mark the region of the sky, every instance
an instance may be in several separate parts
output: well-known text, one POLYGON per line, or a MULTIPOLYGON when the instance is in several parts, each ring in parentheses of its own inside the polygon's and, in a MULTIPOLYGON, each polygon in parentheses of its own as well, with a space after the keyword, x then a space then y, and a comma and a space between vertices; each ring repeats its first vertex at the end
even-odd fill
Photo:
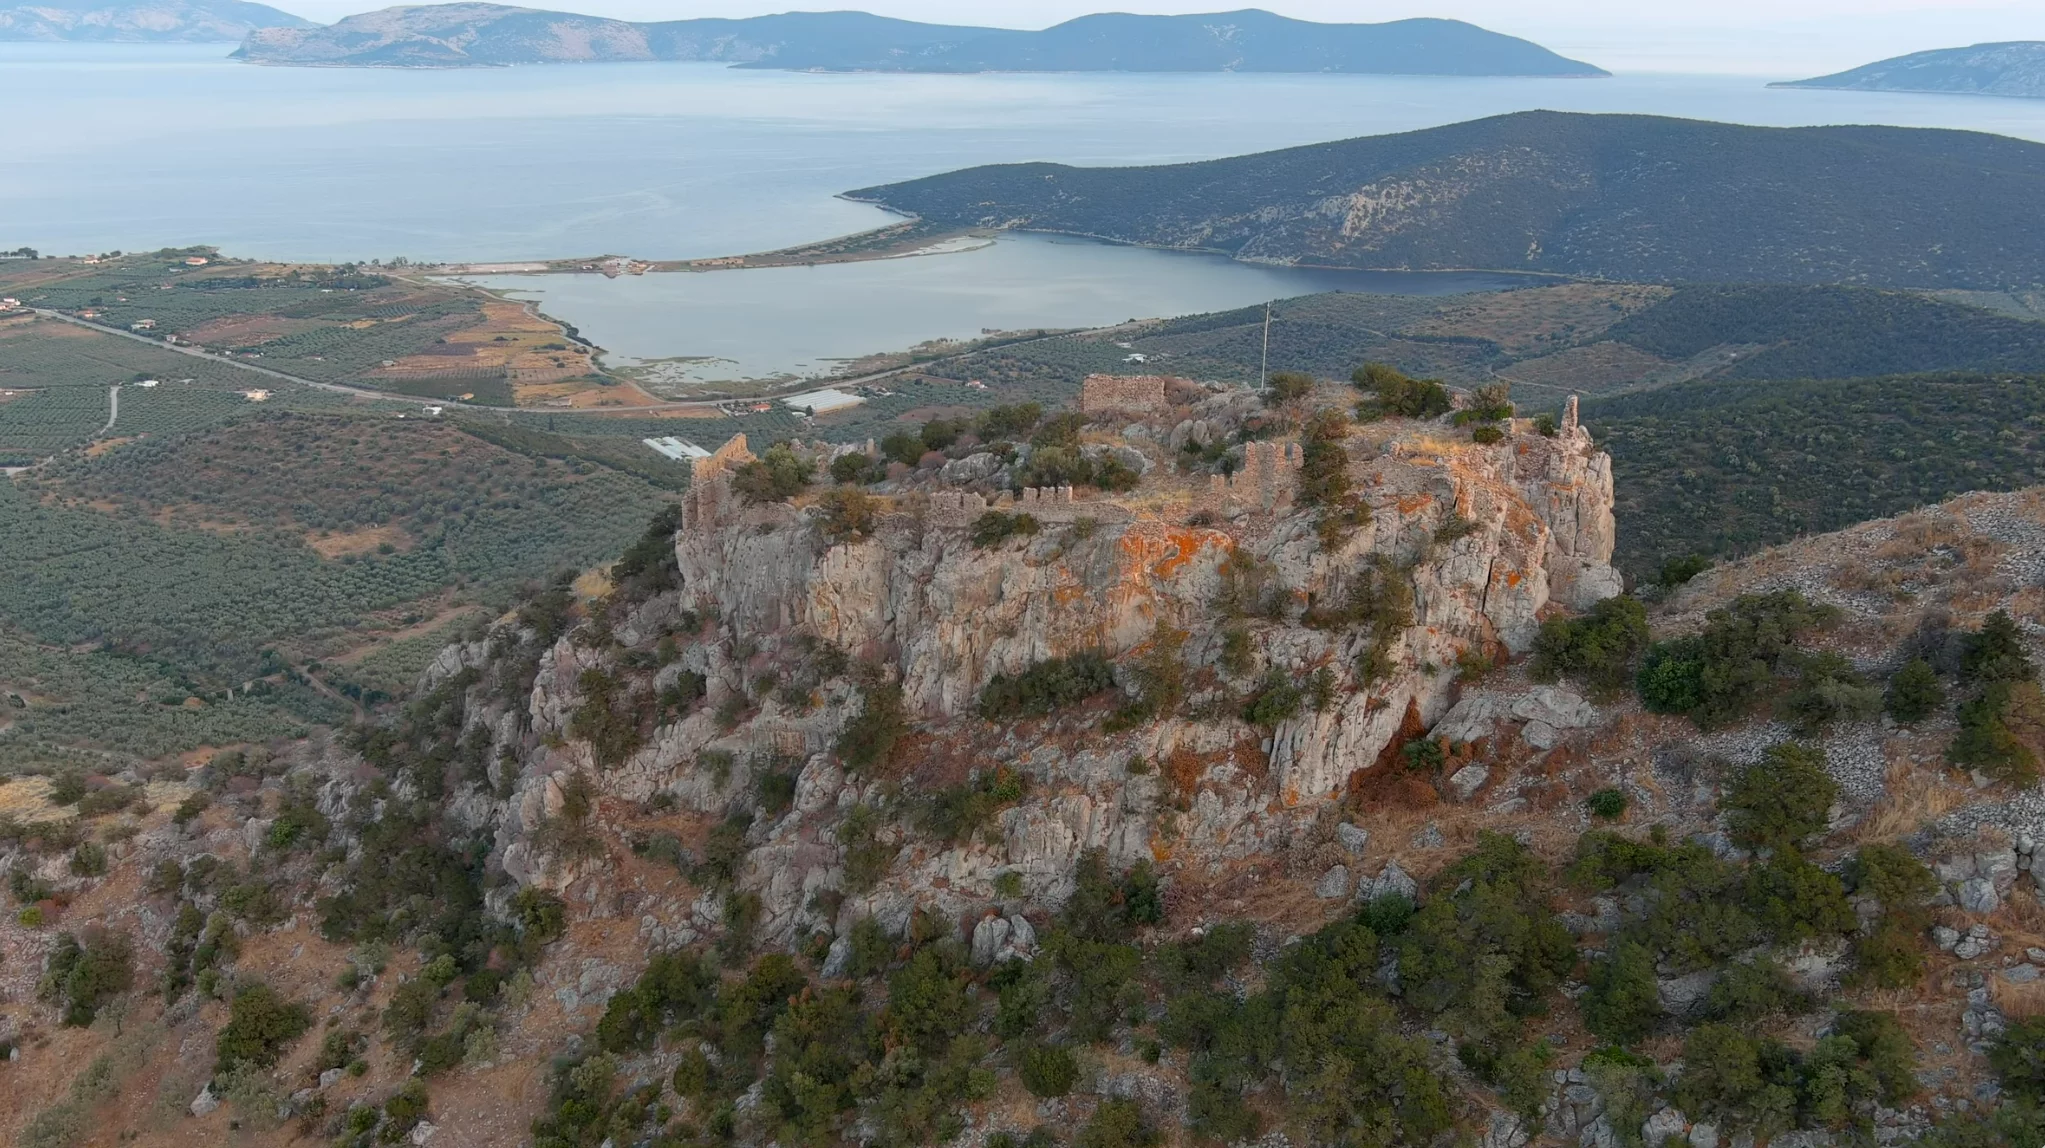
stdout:
MULTIPOLYGON (((2045 39, 2045 0, 1220 0, 1205 5, 1194 0, 663 0, 524 0, 525 4, 632 20, 755 15, 773 11, 855 8, 913 20, 1035 29, 1098 10, 1177 13, 1257 6, 1298 18, 1334 22, 1370 22, 1419 16, 1456 18, 1536 41, 1556 51, 1615 70, 1800 76, 1835 71, 1906 52, 1996 40, 2045 39)), ((278 0, 277 6, 322 22, 381 6, 379 0, 278 0)))

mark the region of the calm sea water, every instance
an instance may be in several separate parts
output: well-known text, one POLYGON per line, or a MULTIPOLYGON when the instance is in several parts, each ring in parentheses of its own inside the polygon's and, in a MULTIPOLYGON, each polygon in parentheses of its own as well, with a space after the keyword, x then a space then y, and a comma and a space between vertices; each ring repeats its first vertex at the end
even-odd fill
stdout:
MULTIPOLYGON (((0 108, 8 109, 0 152, 0 244, 67 253, 207 242, 237 254, 285 259, 509 260, 614 253, 649 258, 688 258, 762 250, 865 229, 887 218, 875 209, 832 198, 845 190, 989 161, 1052 160, 1088 164, 1171 162, 1435 125, 1530 108, 1651 113, 1775 125, 1857 122, 1971 128, 2045 141, 2045 101, 1768 90, 1758 78, 1627 74, 1604 80, 1470 80, 1337 76, 1175 75, 828 76, 730 70, 717 65, 661 63, 434 71, 265 68, 228 62, 224 47, 0 44, 0 108)), ((546 285, 550 306, 595 334, 618 308, 656 314, 657 345, 617 320, 615 340, 639 357, 721 353, 738 323, 746 346, 803 348, 740 359, 815 362, 991 327, 1058 325, 1079 314, 1101 322, 1320 289, 1317 280, 1210 260, 1168 261, 1129 249, 1003 243, 990 252, 848 268, 546 285), (891 311, 929 313, 928 325, 881 321, 891 311)))

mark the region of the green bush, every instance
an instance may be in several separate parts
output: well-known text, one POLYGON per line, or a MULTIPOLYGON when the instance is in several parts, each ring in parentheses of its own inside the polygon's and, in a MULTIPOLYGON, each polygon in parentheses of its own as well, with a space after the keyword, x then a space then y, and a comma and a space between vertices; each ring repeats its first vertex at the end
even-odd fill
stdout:
POLYGON ((1764 956, 1749 961, 1731 963, 1712 985, 1704 1004, 1704 1015, 1712 1020, 1751 1025, 1777 1015, 1799 1015, 1811 1011, 1818 1004, 1809 994, 1800 989, 1786 970, 1771 958, 1764 956))
POLYGON ((275 1065, 284 1047, 305 1033, 312 1023, 311 1013, 304 1005, 287 1000, 265 983, 255 982, 240 989, 230 1002, 230 1018, 216 1038, 216 1072, 226 1073, 244 1064, 266 1069, 275 1065))
POLYGON ((1945 703, 1945 692, 1933 667, 1925 659, 1919 658, 1905 663, 1889 681, 1885 699, 1887 711, 1899 724, 1912 725, 1927 718, 1945 703))
POLYGON ((1797 667, 1804 640, 1814 631, 1837 621, 1837 608, 1811 603, 1795 590, 1741 596, 1727 606, 1709 611, 1701 635, 1658 644, 1648 651, 1637 681, 1645 706, 1656 712, 1688 714, 1706 729, 1742 719, 1778 693, 1780 675, 1797 667))
POLYGON ((984 549, 998 546, 1012 538, 1033 536, 1040 532, 1042 526, 1035 517, 1025 512, 1008 512, 988 510, 975 519, 968 533, 973 547, 984 549))
POLYGON ((876 667, 863 672, 861 690, 862 710, 846 724, 836 741, 835 750, 848 769, 862 771, 884 768, 892 762, 897 744, 909 731, 900 682, 885 678, 876 667))
POLYGON ((916 819, 919 828, 942 841, 956 843, 965 841, 989 822, 997 811, 1020 800, 1027 790, 1026 776, 1010 766, 1000 765, 993 769, 979 772, 962 785, 946 787, 930 794, 917 804, 916 819))
POLYGON ((1513 417, 1516 409, 1510 398, 1510 383, 1499 381, 1481 385, 1474 389, 1467 405, 1456 413, 1453 422, 1459 426, 1475 423, 1496 423, 1513 417))
MULTIPOLYGON (((92 1024, 101 1009, 133 986, 133 944, 125 934, 97 928, 86 931, 83 941, 69 933, 60 934, 47 960, 40 994, 57 1004, 64 1025, 83 1027, 92 1024)), ((21 923, 28 928, 40 923, 40 911, 32 907, 23 911, 21 923), (36 913, 37 922, 26 920, 30 912, 36 913)))
POLYGON ((1531 673, 1542 682, 1566 676, 1579 680, 1598 693, 1609 695, 1622 691, 1634 675, 1634 664, 1650 638, 1644 605, 1627 595, 1602 600, 1580 618, 1552 618, 1543 623, 1536 638, 1531 673))
POLYGON ((1140 1106, 1135 1101, 1109 1098, 1101 1101, 1075 1141, 1075 1148, 1151 1148, 1163 1138, 1146 1118, 1140 1106))
POLYGON ((1389 365, 1372 362, 1358 368, 1351 377, 1354 384, 1370 396, 1359 410, 1372 417, 1437 418, 1451 411, 1453 402, 1446 388, 1438 380, 1415 380, 1389 365))
POLYGON ((787 444, 774 444, 761 457, 740 467, 732 476, 732 488, 748 500, 754 502, 784 502, 808 487, 814 476, 813 464, 797 455, 787 444))
POLYGON ((981 691, 978 708, 980 715, 990 721, 1009 720, 1020 717, 1042 717, 1062 708, 1077 704, 1115 687, 1113 667, 1099 652, 1083 652, 1065 657, 1044 659, 1015 675, 997 673, 981 691))
POLYGON ((1487 424, 1474 427, 1471 432, 1472 442, 1481 445, 1492 445, 1503 441, 1506 436, 1504 430, 1497 426, 1487 424))
POLYGON ((1434 878, 1434 889, 1400 938, 1399 972, 1407 1003, 1443 1021, 1461 1040, 1499 1045, 1516 1036, 1520 1019, 1543 1008, 1577 958, 1574 940, 1553 911, 1549 873, 1540 860, 1512 838, 1488 832, 1481 835, 1477 848, 1434 878))
POLYGON ((1251 725, 1268 730, 1296 716, 1301 710, 1306 699, 1306 692, 1299 684, 1276 667, 1268 670, 1245 703, 1241 712, 1242 719, 1251 725))
POLYGON ((1620 943, 1613 946, 1604 959, 1591 965, 1587 990, 1580 1005, 1586 1028, 1603 1039, 1621 1045, 1633 1044, 1651 1034, 1663 1018, 1653 953, 1639 943, 1620 943))
POLYGON ((1796 685, 1778 701, 1778 712, 1794 724, 1803 736, 1814 736, 1833 721, 1861 721, 1873 719, 1883 709, 1884 695, 1880 687, 1868 685, 1844 656, 1828 652, 1794 656, 1792 660, 1796 674, 1796 685))
POLYGON ((1059 1046, 1039 1044, 1030 1044, 1023 1047, 1017 1058, 1017 1072, 1022 1083, 1032 1094, 1040 1098, 1060 1097, 1069 1093, 1078 1080, 1079 1070, 1077 1062, 1070 1050, 1059 1046))
POLYGON ((817 525, 821 535, 832 544, 849 543, 869 536, 879 524, 882 503, 861 491, 849 488, 839 488, 824 492, 817 500, 815 508, 817 525))
POLYGON ((1685 584, 1710 567, 1710 559, 1702 554, 1693 554, 1666 559, 1659 569, 1656 580, 1662 586, 1673 587, 1685 584))
POLYGON ((1267 381, 1265 399, 1267 403, 1275 406, 1301 399, 1312 393, 1317 381, 1311 374, 1295 371, 1280 371, 1272 373, 1267 381))
POLYGON ((1729 815, 1728 826, 1732 840, 1746 848, 1792 849, 1827 828, 1830 808, 1838 796, 1838 787, 1826 771, 1824 750, 1785 741, 1769 748, 1761 760, 1740 771, 1720 804, 1729 815))
POLYGON ((1605 788, 1592 793, 1585 801, 1585 808, 1592 816, 1609 821, 1616 820, 1624 814, 1628 804, 1624 791, 1614 788, 1605 788))

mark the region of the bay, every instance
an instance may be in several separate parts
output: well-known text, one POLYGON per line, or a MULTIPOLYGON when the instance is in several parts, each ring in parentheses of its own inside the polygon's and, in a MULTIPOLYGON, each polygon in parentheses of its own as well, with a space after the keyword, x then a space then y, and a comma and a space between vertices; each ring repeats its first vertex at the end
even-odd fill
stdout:
POLYGON ((1600 81, 1298 75, 827 75, 733 70, 716 64, 660 63, 437 70, 255 67, 226 60, 224 45, 105 45, 0 43, 0 106, 8 110, 0 164, 0 249, 25 244, 62 254, 202 243, 250 257, 335 261, 404 256, 417 260, 492 261, 621 254, 650 259, 694 258, 764 250, 862 230, 888 218, 876 209, 832 198, 840 191, 981 163, 1038 160, 1091 164, 1177 162, 1454 122, 1526 109, 1648 113, 1772 125, 1854 122, 1968 128, 2045 141, 2045 101, 1766 89, 1764 77, 1624 74, 1600 81))
MULTIPOLYGON (((1767 77, 1649 74, 1570 80, 1282 75, 826 75, 734 70, 715 64, 658 63, 443 70, 275 68, 236 64, 220 45, 0 44, 0 101, 9 125, 0 157, 0 244, 68 254, 208 243, 233 254, 287 260, 515 261, 610 254, 679 260, 766 250, 874 228, 892 217, 836 197, 840 191, 983 163, 1048 160, 1090 165, 1179 162, 1435 125, 1530 109, 1658 114, 1766 125, 1869 123, 1973 129, 2045 141, 2045 100, 1767 89, 1767 77)), ((492 278, 497 289, 537 292, 548 312, 575 324, 622 362, 689 356, 694 379, 817 373, 851 357, 994 329, 1077 326, 1226 307, 1334 288, 1425 292, 1499 285, 1502 277, 1379 276, 1246 266, 1215 258, 1024 236, 969 253, 822 267, 619 278, 492 278)))

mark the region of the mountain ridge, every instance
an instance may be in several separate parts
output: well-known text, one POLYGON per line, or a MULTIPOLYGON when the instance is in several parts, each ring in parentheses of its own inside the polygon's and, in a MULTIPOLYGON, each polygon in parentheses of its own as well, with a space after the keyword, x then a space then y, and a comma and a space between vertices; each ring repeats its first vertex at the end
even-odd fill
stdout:
POLYGON ((926 24, 851 11, 786 13, 739 19, 698 19, 642 23, 494 4, 461 3, 395 7, 348 17, 329 27, 260 30, 251 34, 235 56, 257 63, 339 66, 464 66, 641 60, 716 61, 743 67, 798 70, 966 73, 1006 71, 1186 71, 1335 72, 1387 74, 1603 76, 1603 70, 1559 56, 1536 44, 1453 20, 1408 20, 1377 24, 1315 24, 1256 10, 1184 16, 1089 15, 1038 31, 926 24))
POLYGON ((2035 203, 2045 196, 2045 146, 1980 133, 1875 127, 1765 128, 1658 117, 1533 111, 1390 135, 1371 136, 1222 159, 1153 167, 1083 168, 1047 163, 991 165, 847 192, 847 197, 949 225, 1051 231, 1159 247, 1216 251, 1249 262, 1397 270, 1498 269, 1645 282, 1834 282, 1887 286, 1954 287, 2029 283, 2045 263, 2045 242, 2023 238, 2035 203))
POLYGON ((1830 75, 1769 85, 1776 88, 1790 88, 1963 94, 2045 99, 2045 41, 2010 41, 1977 44, 1962 48, 1936 49, 1890 58, 1830 75))
POLYGON ((0 41, 29 42, 110 42, 133 43, 194 42, 239 42, 256 30, 271 27, 309 29, 316 26, 312 22, 267 5, 240 0, 134 0, 126 3, 103 0, 44 0, 40 2, 0 7, 0 41))

